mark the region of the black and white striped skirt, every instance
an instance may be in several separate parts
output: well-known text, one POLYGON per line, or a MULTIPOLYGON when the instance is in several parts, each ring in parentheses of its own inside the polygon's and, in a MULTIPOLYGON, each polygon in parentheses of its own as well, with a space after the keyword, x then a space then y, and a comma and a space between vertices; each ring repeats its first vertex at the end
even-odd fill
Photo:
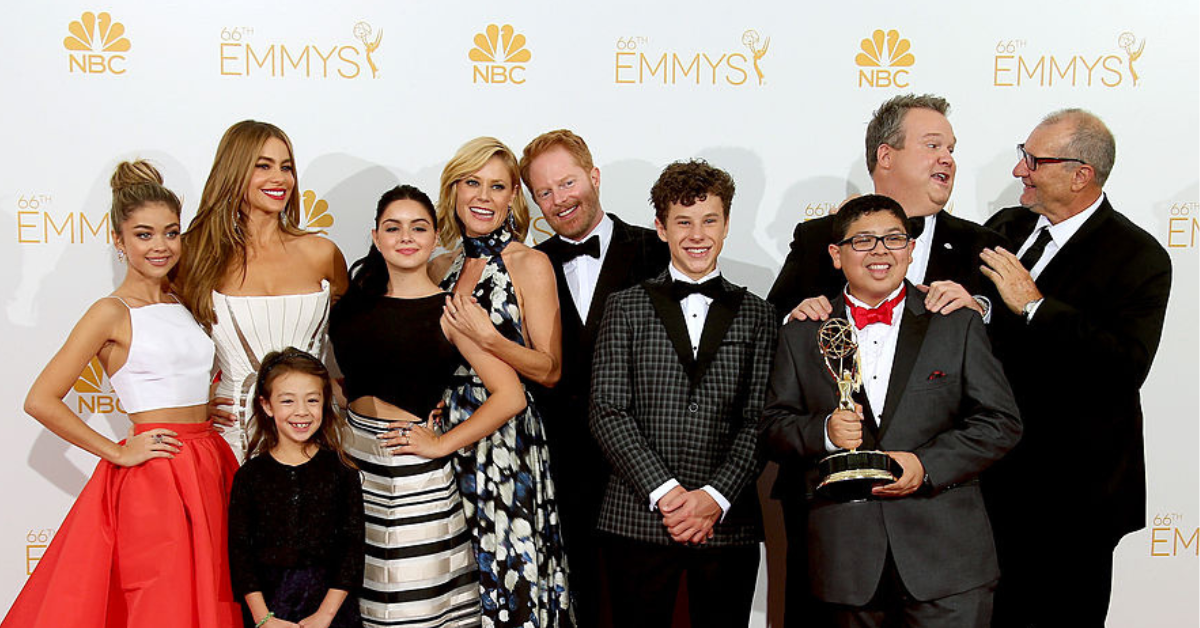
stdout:
POLYGON ((454 628, 480 625, 479 575, 450 459, 431 460, 413 455, 392 455, 376 437, 389 429, 386 421, 349 412, 347 417, 351 430, 346 448, 362 472, 366 531, 365 585, 360 598, 363 625, 369 628, 454 628))

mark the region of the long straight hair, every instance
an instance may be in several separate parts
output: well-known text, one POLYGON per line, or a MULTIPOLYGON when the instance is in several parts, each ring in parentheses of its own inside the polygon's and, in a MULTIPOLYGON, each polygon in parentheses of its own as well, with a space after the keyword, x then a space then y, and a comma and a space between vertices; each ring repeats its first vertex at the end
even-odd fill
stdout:
MULTIPOLYGON (((266 141, 273 138, 283 141, 294 166, 295 162, 292 144, 286 134, 276 126, 265 122, 246 120, 232 125, 220 140, 211 170, 205 185, 197 212, 183 236, 183 252, 173 277, 182 299, 204 329, 210 330, 215 321, 211 294, 227 275, 234 264, 240 264, 243 277, 246 269, 246 194, 256 162, 266 141)), ((292 235, 302 235, 307 232, 300 228, 299 183, 298 176, 285 210, 280 216, 280 230, 292 235)))
POLYGON ((271 352, 264 357, 257 379, 252 422, 253 428, 248 448, 251 457, 267 453, 279 444, 279 434, 274 419, 265 412, 264 406, 269 403, 273 384, 281 376, 294 372, 304 373, 318 378, 322 383, 323 400, 321 425, 310 440, 320 448, 334 452, 348 468, 357 468, 346 453, 342 442, 343 424, 339 416, 333 410, 331 380, 327 369, 319 360, 306 352, 292 346, 281 351, 271 352))

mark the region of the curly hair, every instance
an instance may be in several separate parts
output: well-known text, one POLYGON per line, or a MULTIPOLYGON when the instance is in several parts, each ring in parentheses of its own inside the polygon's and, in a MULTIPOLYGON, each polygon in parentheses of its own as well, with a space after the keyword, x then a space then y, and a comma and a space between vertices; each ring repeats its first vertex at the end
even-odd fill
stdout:
POLYGON ((698 201, 703 201, 711 194, 721 199, 725 218, 728 219, 732 201, 735 191, 735 184, 731 176, 725 171, 710 165, 703 159, 694 159, 686 161, 677 161, 667 166, 652 187, 650 193, 650 199, 655 209, 655 216, 658 221, 665 224, 670 204, 677 204, 689 207, 698 201))

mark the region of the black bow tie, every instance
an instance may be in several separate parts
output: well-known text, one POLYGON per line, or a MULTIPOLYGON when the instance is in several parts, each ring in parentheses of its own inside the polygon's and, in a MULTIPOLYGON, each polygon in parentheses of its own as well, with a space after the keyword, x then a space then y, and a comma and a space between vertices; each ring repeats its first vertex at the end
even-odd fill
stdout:
POLYGON ((671 289, 672 297, 676 300, 682 300, 690 295, 699 293, 712 299, 715 299, 721 295, 723 291, 720 280, 720 278, 714 278, 702 283, 695 283, 676 280, 672 281, 671 289))
POLYGON ((926 219, 925 215, 908 219, 908 224, 909 236, 913 239, 919 238, 925 227, 926 219))
POLYGON ((561 236, 557 238, 558 242, 554 248, 554 252, 560 261, 564 263, 571 261, 580 256, 587 255, 598 260, 600 256, 600 240, 598 235, 594 235, 580 243, 575 243, 562 238, 561 236))

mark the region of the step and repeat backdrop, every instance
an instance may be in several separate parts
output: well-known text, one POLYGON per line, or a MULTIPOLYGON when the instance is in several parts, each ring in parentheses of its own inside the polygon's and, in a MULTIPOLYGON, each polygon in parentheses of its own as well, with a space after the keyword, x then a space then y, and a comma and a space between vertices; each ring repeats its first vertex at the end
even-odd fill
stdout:
MULTIPOLYGON (((958 171, 950 212, 979 222, 1017 201, 1020 185, 1010 174, 1020 143, 1046 112, 1080 106, 1101 115, 1118 138, 1117 164, 1106 188, 1113 205, 1159 239, 1174 263, 1174 283, 1161 348, 1144 391, 1149 484, 1147 529, 1126 537, 1118 549, 1110 626, 1196 626, 1199 558, 1198 446, 1200 191, 1200 60, 1195 0, 1090 4, 1031 2, 950 5, 853 0, 832 4, 699 2, 359 2, 323 3, 57 2, 9 4, 2 12, 10 32, 0 43, 0 297, 3 301, 0 406, 7 418, 0 448, 0 610, 8 608, 97 461, 53 436, 21 411, 26 389, 91 302, 113 290, 125 273, 111 245, 108 177, 119 160, 148 157, 185 201, 184 222, 192 217, 220 136, 230 124, 249 117, 279 124, 294 141, 305 224, 335 241, 351 261, 366 253, 375 201, 387 187, 410 182, 435 195, 440 168, 464 141, 493 134, 518 151, 539 132, 566 126, 588 140, 602 173, 602 206, 633 224, 652 225, 648 189, 663 166, 677 159, 701 157, 733 174, 738 186, 721 267, 728 277, 765 296, 783 260, 795 223, 824 215, 848 195, 871 190, 862 154, 865 125, 880 102, 901 92, 936 93, 951 101, 958 171)), ((81 374, 65 402, 98 431, 121 438, 128 422, 107 378, 95 362, 81 374)), ((777 624, 782 603, 782 532, 774 522, 752 625, 777 624)), ((1093 524, 1083 518, 1044 521, 1044 534, 1065 539, 1093 524)), ((1070 490, 1072 475, 1088 471, 1082 464, 1047 473, 1047 480, 1070 490)), ((539 217, 529 238, 540 242, 550 231, 539 217)))

